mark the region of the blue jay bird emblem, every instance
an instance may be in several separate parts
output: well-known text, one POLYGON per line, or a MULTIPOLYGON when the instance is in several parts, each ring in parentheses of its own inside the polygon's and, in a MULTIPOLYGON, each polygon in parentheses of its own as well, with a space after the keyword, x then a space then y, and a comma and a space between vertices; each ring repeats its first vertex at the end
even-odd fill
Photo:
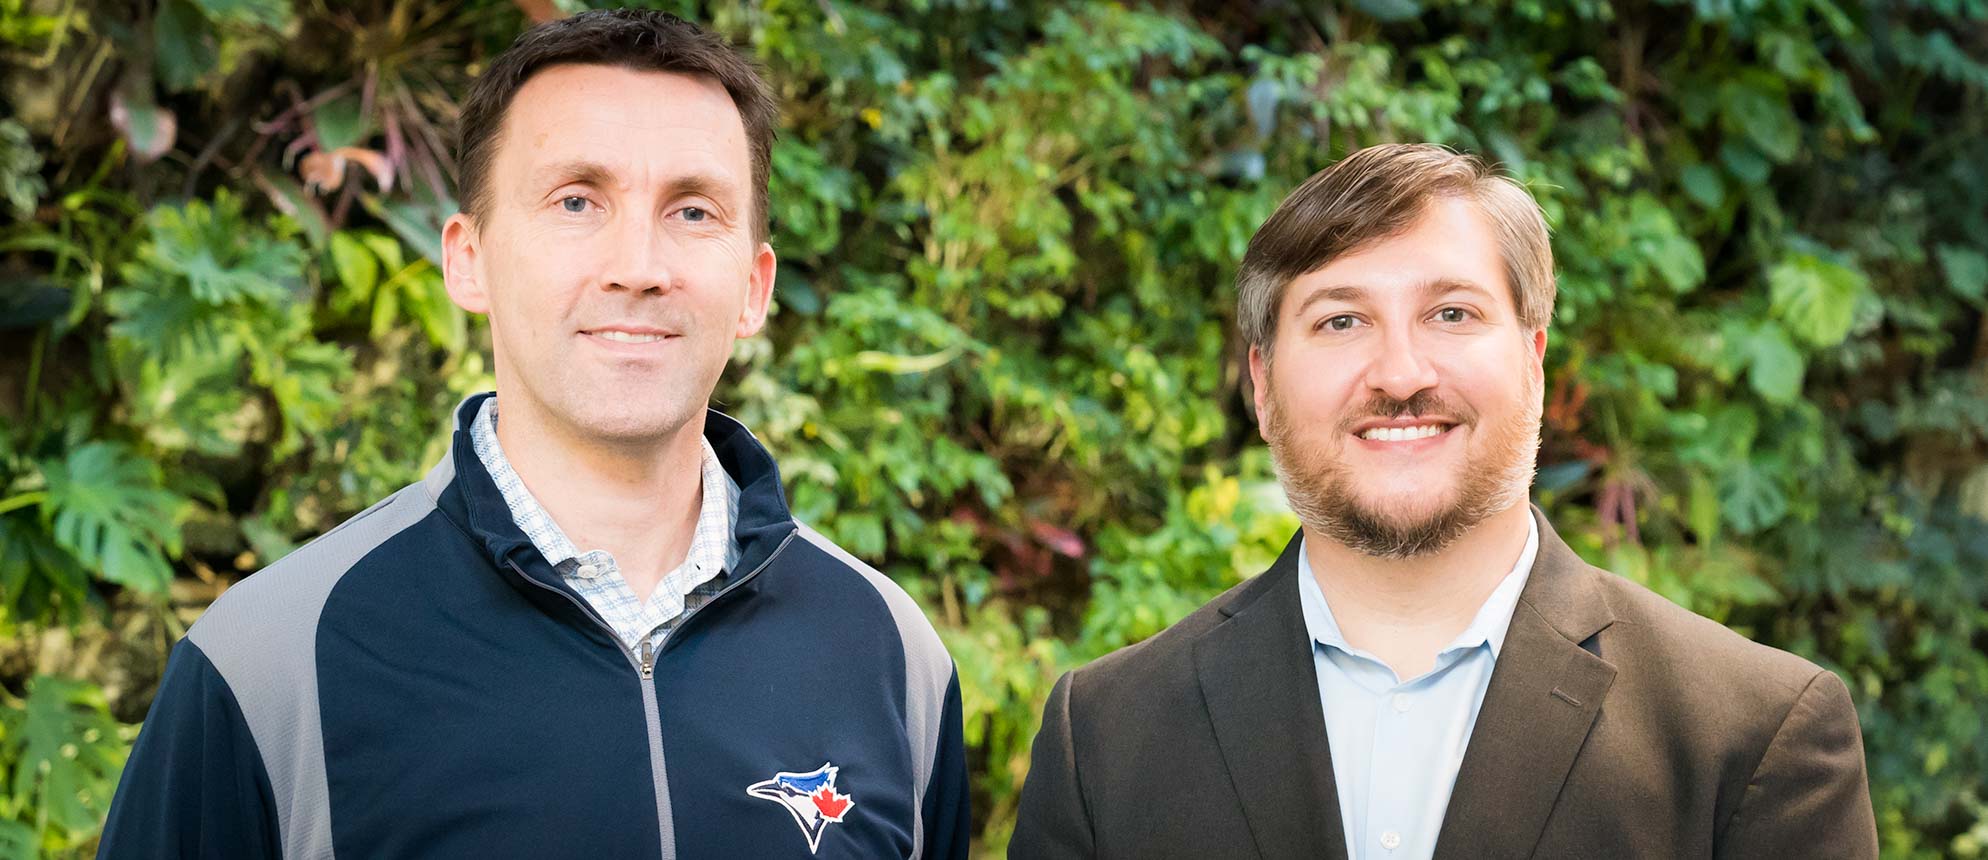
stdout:
POLYGON ((810 772, 779 772, 773 778, 753 784, 746 789, 748 795, 778 803, 788 811, 807 839, 811 854, 816 852, 822 835, 829 824, 842 822, 855 803, 854 797, 839 792, 835 784, 839 768, 827 762, 810 772))

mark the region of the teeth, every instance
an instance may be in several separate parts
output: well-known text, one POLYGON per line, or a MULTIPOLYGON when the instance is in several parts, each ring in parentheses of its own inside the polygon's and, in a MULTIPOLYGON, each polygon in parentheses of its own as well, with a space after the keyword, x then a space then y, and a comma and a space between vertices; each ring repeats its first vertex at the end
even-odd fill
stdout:
POLYGON ((665 336, 654 334, 639 334, 617 331, 600 331, 593 333, 599 337, 616 342, 631 343, 648 343, 663 340, 665 336))
POLYGON ((1412 427, 1373 428, 1362 433, 1361 438, 1373 441, 1394 442, 1418 440, 1435 436, 1445 431, 1441 425, 1420 425, 1412 427))

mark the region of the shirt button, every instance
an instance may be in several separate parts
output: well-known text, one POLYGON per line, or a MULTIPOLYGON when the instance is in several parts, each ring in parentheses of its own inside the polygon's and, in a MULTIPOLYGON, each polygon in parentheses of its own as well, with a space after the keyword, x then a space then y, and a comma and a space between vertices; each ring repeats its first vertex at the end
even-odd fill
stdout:
POLYGON ((1386 850, 1391 851, 1399 847, 1401 843, 1401 838, 1398 833, 1391 831, 1383 833, 1380 839, 1380 845, 1386 850))
POLYGON ((576 573, 580 577, 589 579, 597 577, 600 572, 598 567, 592 564, 582 564, 577 568, 576 573))
POLYGON ((1392 704, 1395 711, 1399 713, 1406 713, 1411 709, 1412 703, 1411 697, 1405 694, 1396 694, 1392 700, 1392 704))

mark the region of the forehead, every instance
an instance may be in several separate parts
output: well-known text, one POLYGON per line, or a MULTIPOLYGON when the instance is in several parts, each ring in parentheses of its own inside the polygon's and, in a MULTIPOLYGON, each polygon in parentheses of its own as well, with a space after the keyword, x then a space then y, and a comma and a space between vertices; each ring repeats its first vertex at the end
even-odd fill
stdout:
POLYGON ((1417 300, 1428 285, 1466 283, 1482 286, 1489 299, 1509 309, 1513 302, 1496 228, 1477 203, 1461 198, 1443 197, 1432 200, 1405 230, 1361 247, 1295 279, 1285 292, 1284 305, 1294 310, 1313 293, 1326 288, 1351 287, 1368 300, 1417 300))
POLYGON ((506 112, 492 172, 518 181, 539 165, 578 161, 603 164, 630 174, 668 173, 689 170, 727 174, 743 185, 747 180, 750 159, 743 121, 728 92, 712 78, 601 65, 568 64, 549 67, 534 74, 517 92, 506 112))

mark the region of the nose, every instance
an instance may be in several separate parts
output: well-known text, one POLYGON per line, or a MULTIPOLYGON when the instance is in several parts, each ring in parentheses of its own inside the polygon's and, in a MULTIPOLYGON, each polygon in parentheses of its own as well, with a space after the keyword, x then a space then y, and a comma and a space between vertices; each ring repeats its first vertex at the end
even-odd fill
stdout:
POLYGON ((671 291, 676 285, 672 263, 676 249, 673 241, 660 218, 652 214, 636 213, 624 215, 617 219, 617 229, 606 232, 611 246, 605 250, 609 263, 604 273, 604 288, 611 291, 648 292, 661 293, 671 291))
POLYGON ((1433 388, 1439 383, 1436 368, 1410 331, 1397 329, 1379 341, 1379 352, 1370 362, 1364 382, 1370 390, 1381 392, 1398 401, 1405 401, 1419 392, 1433 388))

